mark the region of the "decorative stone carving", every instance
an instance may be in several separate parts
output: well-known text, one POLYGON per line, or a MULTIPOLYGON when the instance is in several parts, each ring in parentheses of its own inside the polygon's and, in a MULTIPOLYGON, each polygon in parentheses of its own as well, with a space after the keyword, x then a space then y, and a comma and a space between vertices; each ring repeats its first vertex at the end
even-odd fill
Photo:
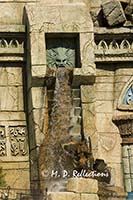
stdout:
POLYGON ((132 41, 128 41, 128 39, 127 38, 123 39, 120 39, 118 36, 118 38, 114 40, 110 40, 107 38, 101 38, 101 40, 96 41, 95 44, 95 49, 96 61, 102 61, 100 62, 107 61, 129 61, 133 60, 133 45, 132 41))
POLYGON ((65 31, 68 30, 66 31, 70 30, 75 31, 79 31, 80 29, 80 27, 81 25, 77 23, 73 22, 71 24, 67 24, 66 22, 66 24, 62 24, 63 30, 65 31))
POLYGON ((27 143, 26 134, 27 136, 26 132, 26 128, 24 127, 16 126, 18 127, 9 127, 9 133, 11 148, 10 147, 11 153, 11 155, 14 156, 23 156, 27 155, 28 151, 27 150, 27 143))
POLYGON ((4 127, 0 127, 0 156, 6 156, 6 139, 5 128, 4 127))
POLYGON ((131 43, 126 39, 124 39, 120 41, 114 40, 110 41, 103 39, 97 42, 99 44, 96 44, 96 49, 102 50, 106 51, 104 50, 114 50, 118 51, 118 49, 122 50, 127 49, 133 49, 133 47, 132 43, 131 43))
POLYGON ((105 40, 101 40, 98 45, 97 48, 101 50, 101 49, 104 50, 108 49, 107 42, 106 44, 105 40))
POLYGON ((11 35, 10 34, 9 32, 8 35, 3 38, 0 33, 0 61, 24 61, 24 43, 25 39, 24 36, 18 36, 17 32, 15 36, 11 35))
POLYGON ((24 41, 20 42, 19 40, 15 39, 11 39, 9 42, 5 39, 1 38, 0 41, 0 48, 21 48, 22 46, 22 49, 24 45, 24 41))
POLYGON ((119 46, 117 42, 115 41, 117 40, 112 40, 114 41, 111 41, 109 45, 109 49, 115 49, 113 50, 118 49, 119 49, 119 46))
POLYGON ((107 151, 109 151, 113 149, 116 143, 116 136, 115 135, 111 135, 111 138, 109 134, 100 134, 100 143, 103 148, 107 151))
POLYGON ((58 39, 48 39, 47 42, 47 65, 50 67, 75 67, 75 47, 74 40, 72 38, 66 39, 56 38, 58 39))
POLYGON ((0 39, 0 48, 4 48, 8 47, 8 44, 6 40, 4 39, 0 39))
POLYGON ((130 87, 127 91, 123 99, 123 104, 129 105, 133 104, 133 82, 132 85, 130 87))
POLYGON ((118 116, 113 118, 113 122, 115 123, 119 130, 120 134, 122 138, 122 143, 125 144, 133 144, 133 116, 131 113, 130 115, 118 116))
POLYGON ((123 39, 120 45, 120 49, 130 49, 131 46, 128 40, 124 39, 124 41, 123 39))
POLYGON ((118 102, 118 108, 124 110, 133 110, 133 79, 132 77, 128 83, 127 83, 123 89, 118 102))

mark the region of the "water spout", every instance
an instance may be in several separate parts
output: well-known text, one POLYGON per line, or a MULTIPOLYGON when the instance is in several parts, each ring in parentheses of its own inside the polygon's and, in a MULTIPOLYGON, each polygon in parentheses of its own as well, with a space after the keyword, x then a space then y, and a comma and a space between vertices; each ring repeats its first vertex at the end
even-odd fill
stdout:
MULTIPOLYGON (((56 77, 54 95, 52 110, 51 115, 49 121, 49 126, 48 131, 40 148, 39 159, 40 176, 42 180, 42 189, 46 189, 47 187, 49 191, 51 186, 51 181, 54 182, 53 178, 60 180, 58 179, 64 175, 62 174, 64 170, 68 170, 68 173, 71 169, 71 163, 70 159, 65 152, 62 147, 62 144, 67 143, 71 141, 71 138, 69 134, 70 120, 70 114, 72 107, 71 81, 71 78, 72 70, 61 67, 62 68, 57 68, 56 73, 56 77), (59 176, 57 177, 51 177, 53 172, 56 172, 57 171, 59 176)), ((60 190, 58 186, 58 185, 52 187, 57 190, 60 190)))

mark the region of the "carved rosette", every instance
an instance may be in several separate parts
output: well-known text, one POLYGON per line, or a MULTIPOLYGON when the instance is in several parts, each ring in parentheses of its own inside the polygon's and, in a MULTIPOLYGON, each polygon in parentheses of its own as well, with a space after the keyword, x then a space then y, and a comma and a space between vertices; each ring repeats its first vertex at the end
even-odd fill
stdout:
POLYGON ((6 156, 7 155, 6 150, 6 138, 5 127, 0 127, 0 156, 6 156))
POLYGON ((9 127, 9 133, 10 143, 11 147, 10 148, 12 157, 13 156, 23 156, 27 155, 28 151, 27 146, 27 140, 26 127, 16 126, 18 127, 9 127))

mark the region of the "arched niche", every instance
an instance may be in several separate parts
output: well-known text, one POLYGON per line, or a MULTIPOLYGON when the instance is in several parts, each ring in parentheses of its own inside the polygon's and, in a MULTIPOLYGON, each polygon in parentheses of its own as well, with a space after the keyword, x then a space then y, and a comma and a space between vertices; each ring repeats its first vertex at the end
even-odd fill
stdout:
POLYGON ((121 93, 120 97, 118 101, 118 109, 123 110, 133 110, 133 76, 127 83, 123 89, 121 93))

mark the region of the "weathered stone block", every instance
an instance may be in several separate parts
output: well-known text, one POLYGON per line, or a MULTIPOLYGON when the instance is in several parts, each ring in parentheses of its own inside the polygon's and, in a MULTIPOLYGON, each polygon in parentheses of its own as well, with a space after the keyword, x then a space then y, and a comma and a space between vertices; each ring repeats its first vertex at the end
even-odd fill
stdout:
MULTIPOLYGON (((80 44, 81 60, 81 64, 83 69, 86 70, 90 71, 90 74, 95 74, 95 67, 94 60, 95 62, 94 51, 94 34, 92 33, 80 33, 80 44)), ((87 75, 89 75, 88 73, 87 75)))
POLYGON ((112 113, 113 111, 113 101, 107 101, 103 100, 105 101, 96 101, 96 112, 97 112, 100 113, 98 112, 103 113, 112 113))
POLYGON ((31 42, 31 61, 32 65, 40 65, 40 67, 43 63, 43 65, 46 64, 46 60, 45 41, 44 33, 43 32, 35 31, 37 32, 32 32, 31 36, 30 34, 31 42))
POLYGON ((8 81, 8 85, 22 85, 23 82, 22 77, 23 76, 22 72, 22 68, 18 66, 19 67, 8 67, 5 69, 7 74, 8 81))
POLYGON ((14 85, 18 86, 16 85, 22 85, 22 68, 20 67, 0 67, 0 85, 2 86, 13 85, 16 86, 14 85))
POLYGON ((89 85, 87 86, 81 86, 81 102, 84 103, 90 103, 95 102, 96 98, 95 100, 95 91, 94 93, 95 89, 95 86, 93 85, 89 85))
POLYGON ((125 22, 126 20, 126 18, 122 7, 119 1, 117 0, 113 0, 106 2, 102 4, 102 7, 104 15, 110 27, 111 26, 115 26, 125 22))
POLYGON ((21 189, 28 189, 30 188, 30 184, 29 179, 30 181, 29 174, 29 164, 28 160, 27 162, 22 162, 22 160, 20 164, 20 160, 19 162, 10 162, 10 164, 7 164, 7 162, 2 162, 2 165, 1 163, 0 167, 3 167, 3 171, 5 168, 5 179, 6 183, 10 186, 12 185, 15 187, 13 188, 18 188, 18 186, 21 186, 21 189), (17 181, 14 181, 15 180, 17 181))
POLYGON ((34 65, 32 68, 32 75, 33 77, 44 78, 46 74, 46 64, 41 64, 43 65, 34 65))
POLYGON ((80 194, 78 194, 71 192, 49 192, 47 197, 48 199, 49 200, 80 200, 80 194))
POLYGON ((89 103, 91 104, 82 104, 83 122, 84 131, 87 135, 88 132, 90 135, 96 130, 95 125, 95 104, 93 103, 89 103))
POLYGON ((23 91, 23 87, 21 86, 19 87, 18 88, 18 111, 24 111, 24 100, 23 91))
POLYGON ((97 67, 96 72, 97 76, 99 76, 104 77, 102 76, 106 77, 105 76, 110 79, 110 77, 113 77, 114 75, 114 70, 112 66, 110 66, 110 70, 107 70, 108 66, 107 64, 104 64, 104 67, 100 65, 97 67))
POLYGON ((0 98, 0 109, 3 110, 11 110, 13 111, 18 110, 18 92, 17 87, 0 87, 0 95, 1 93, 0 98))
POLYGON ((99 92, 101 91, 97 92, 96 98, 98 101, 100 100, 104 101, 102 100, 107 101, 113 101, 114 97, 112 92, 99 92))
POLYGON ((31 88, 32 98, 33 108, 44 108, 46 104, 45 100, 46 102, 46 92, 44 91, 46 91, 44 87, 33 87, 31 88))
POLYGON ((97 84, 102 83, 113 83, 114 81, 114 77, 112 76, 108 77, 104 76, 97 76, 96 79, 96 83, 99 83, 97 84))
POLYGON ((97 84, 96 85, 96 91, 103 92, 112 92, 113 94, 113 83, 99 83, 97 84))
POLYGON ((99 199, 98 195, 94 194, 81 194, 81 200, 99 200, 99 199))
POLYGON ((1 13, 0 18, 0 24, 4 24, 5 25, 10 24, 8 25, 14 24, 14 25, 16 24, 17 25, 22 23, 23 7, 23 5, 17 4, 15 4, 9 3, 9 1, 5 4, 6 3, 1 4, 1 8, 3 11, 3 13, 1 13))
POLYGON ((124 65, 119 65, 116 72, 117 75, 120 75, 124 77, 126 75, 132 76, 130 75, 133 74, 133 65, 132 64, 130 65, 131 64, 127 65, 125 64, 123 68, 122 66, 124 65))
POLYGON ((85 68, 75 68, 73 72, 73 81, 72 85, 74 86, 87 85, 93 82, 94 82, 96 73, 95 70, 95 66, 94 64, 85 68))
POLYGON ((114 132, 118 132, 118 128, 116 127, 112 121, 112 113, 97 113, 96 116, 96 126, 98 131, 101 132, 105 132, 106 134, 107 130, 112 133, 114 132))
POLYGON ((94 8, 100 8, 102 0, 91 0, 91 7, 94 8))
POLYGON ((97 180, 86 178, 71 178, 68 180, 67 187, 67 191, 74 192, 84 193, 97 194, 98 190, 98 184, 97 180))

